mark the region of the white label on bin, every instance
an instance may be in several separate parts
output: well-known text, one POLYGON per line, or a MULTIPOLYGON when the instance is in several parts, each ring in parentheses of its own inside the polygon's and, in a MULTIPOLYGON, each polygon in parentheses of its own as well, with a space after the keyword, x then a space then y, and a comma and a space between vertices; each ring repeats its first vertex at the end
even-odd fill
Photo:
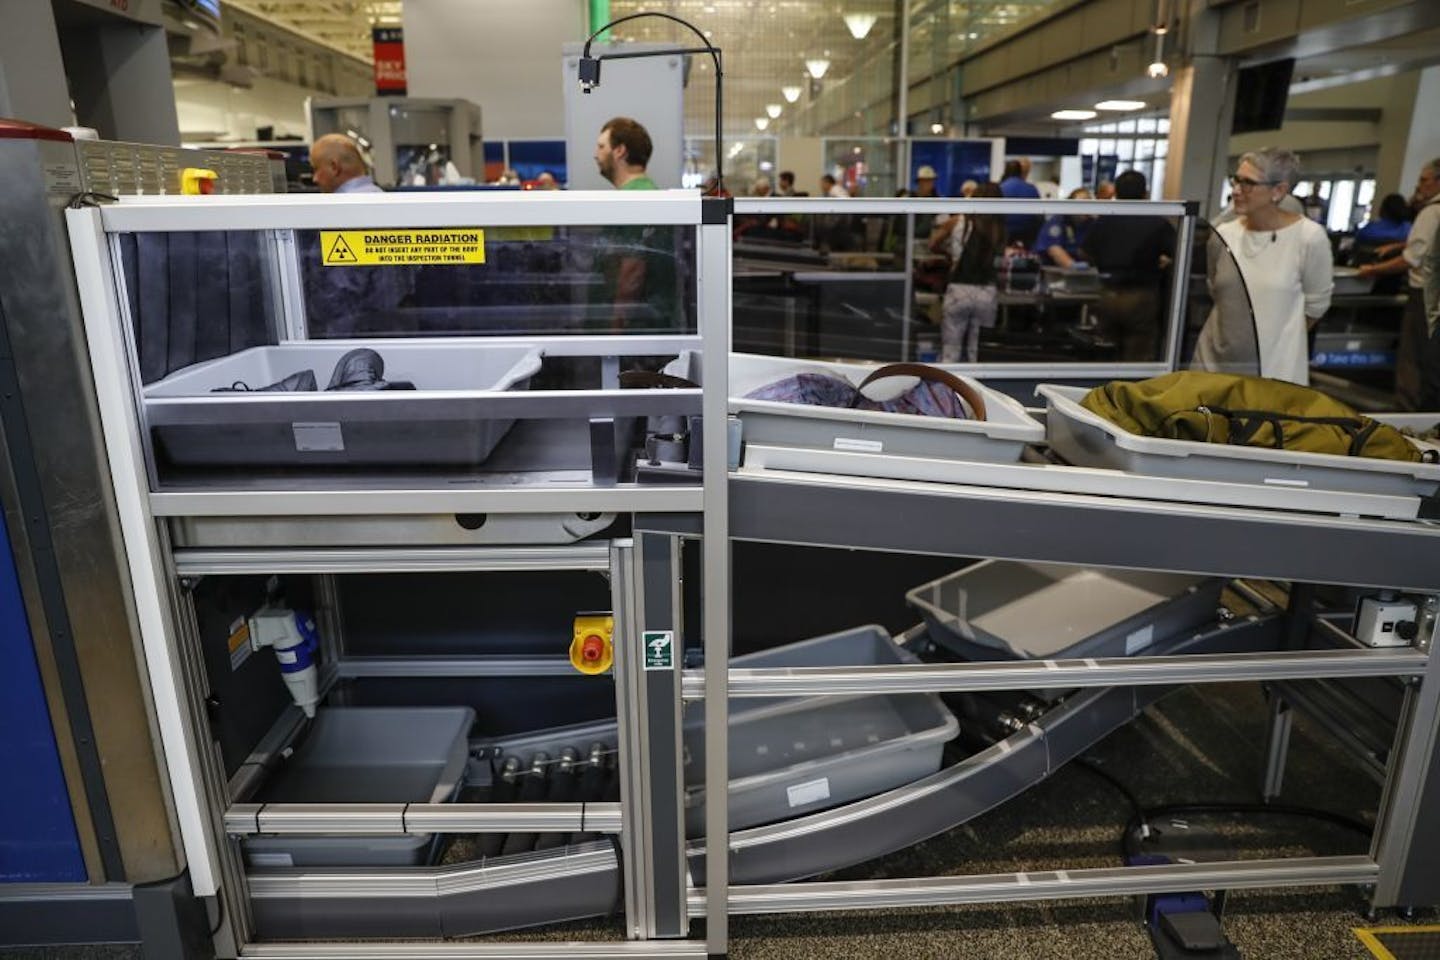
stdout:
POLYGON ((248 859, 251 865, 257 867, 294 867, 292 855, 288 853, 278 852, 252 852, 248 854, 248 859))
POLYGON ((1152 645, 1154 637, 1154 625, 1150 624, 1127 635, 1125 643, 1125 654, 1129 656, 1152 645))
POLYGON ((345 450, 341 426, 338 422, 293 422, 292 426, 296 450, 301 452, 312 451, 341 451, 345 450))
POLYGON ((836 437, 833 442, 833 449, 840 451, 874 453, 883 453, 883 442, 876 440, 867 440, 851 438, 836 437))
POLYGON ((830 797, 828 778, 822 778, 794 785, 787 788, 789 806, 793 808, 825 800, 830 797))

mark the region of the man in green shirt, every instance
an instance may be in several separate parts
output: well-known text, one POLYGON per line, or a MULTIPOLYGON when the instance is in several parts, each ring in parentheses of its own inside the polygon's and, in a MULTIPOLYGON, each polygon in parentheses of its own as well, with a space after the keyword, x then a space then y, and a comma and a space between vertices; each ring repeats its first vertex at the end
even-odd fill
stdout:
MULTIPOLYGON (((599 259, 607 297, 614 305, 613 331, 646 327, 667 331, 679 324, 676 291, 674 228, 659 226, 636 226, 606 230, 605 243, 610 247, 599 259)), ((599 132, 594 156, 600 174, 620 190, 659 190, 645 171, 652 153, 652 141, 644 126, 627 116, 610 119, 599 132)))

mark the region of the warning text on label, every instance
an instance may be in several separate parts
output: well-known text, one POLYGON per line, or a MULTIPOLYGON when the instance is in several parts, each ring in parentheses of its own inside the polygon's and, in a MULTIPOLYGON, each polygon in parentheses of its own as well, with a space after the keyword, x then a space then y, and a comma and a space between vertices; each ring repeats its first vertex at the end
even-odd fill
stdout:
POLYGON ((483 264, 485 260, 484 230, 477 228, 453 228, 432 230, 373 230, 321 231, 321 249, 322 263, 327 266, 419 265, 430 264, 483 264))

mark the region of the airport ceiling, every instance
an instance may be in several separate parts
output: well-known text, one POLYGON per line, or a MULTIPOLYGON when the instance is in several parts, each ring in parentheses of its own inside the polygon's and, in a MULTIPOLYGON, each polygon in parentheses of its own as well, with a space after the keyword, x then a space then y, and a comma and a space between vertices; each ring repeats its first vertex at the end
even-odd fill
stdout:
MULTIPOLYGON (((696 24, 724 51, 726 128, 754 132, 753 119, 767 116, 766 106, 792 112, 846 83, 865 82, 869 99, 893 97, 894 54, 899 32, 896 0, 610 0, 612 19, 645 10, 672 14, 696 24), (812 83, 805 61, 829 61, 823 77, 812 83), (787 85, 803 91, 793 107, 781 93, 787 85)), ((1051 5, 1057 0, 910 0, 912 80, 944 69, 966 50, 1051 5)), ((403 0, 224 0, 228 4, 262 15, 370 61, 372 25, 403 24, 403 0)), ((701 57, 696 60, 686 101, 689 127, 703 129, 713 121, 713 75, 701 57)), ((631 41, 693 44, 693 35, 658 18, 645 18, 616 28, 615 38, 631 41)))
POLYGON ((372 60, 372 45, 371 28, 376 25, 402 25, 402 0, 224 0, 225 5, 256 13, 336 47, 367 62, 372 60))

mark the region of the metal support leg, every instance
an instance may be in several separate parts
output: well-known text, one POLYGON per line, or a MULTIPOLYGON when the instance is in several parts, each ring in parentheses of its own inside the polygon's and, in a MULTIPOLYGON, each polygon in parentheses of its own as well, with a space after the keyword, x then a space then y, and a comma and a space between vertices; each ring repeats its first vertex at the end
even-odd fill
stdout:
MULTIPOLYGON (((1419 822, 1440 804, 1440 769, 1435 763, 1435 755, 1440 746, 1440 658, 1431 656, 1422 675, 1412 678, 1406 691, 1394 748, 1390 751, 1390 774, 1381 803, 1377 828, 1372 841, 1372 856, 1381 868, 1372 897, 1372 906, 1383 908, 1414 902, 1415 885, 1434 887, 1420 880, 1433 872, 1434 830, 1419 831, 1419 822)), ((1419 645, 1433 654, 1440 623, 1435 617, 1435 598, 1427 600, 1419 645)))
POLYGON ((681 616, 679 598, 679 547, 674 537, 643 533, 637 541, 618 541, 614 548, 615 669, 622 777, 622 837, 628 934, 635 940, 685 936, 688 927, 683 818, 680 685, 681 616))
POLYGON ((700 326, 704 347, 702 373, 704 388, 703 415, 708 428, 704 431, 703 522, 703 597, 705 781, 707 785, 705 809, 706 863, 706 950, 712 957, 728 953, 729 832, 728 827, 728 790, 716 785, 728 785, 728 686, 730 643, 730 549, 728 449, 728 374, 730 344, 731 232, 726 223, 702 226, 700 240, 701 276, 706 279, 700 290, 700 326))
POLYGON ((1278 689, 1271 687, 1267 692, 1269 703, 1269 726, 1267 735, 1266 760, 1261 790, 1262 800, 1268 803, 1281 795, 1294 716, 1293 709, 1278 689))
POLYGON ((206 960, 215 956, 206 925, 203 904, 193 895, 187 874, 183 874, 169 880, 135 886, 133 894, 137 925, 145 960, 181 957, 206 960))

